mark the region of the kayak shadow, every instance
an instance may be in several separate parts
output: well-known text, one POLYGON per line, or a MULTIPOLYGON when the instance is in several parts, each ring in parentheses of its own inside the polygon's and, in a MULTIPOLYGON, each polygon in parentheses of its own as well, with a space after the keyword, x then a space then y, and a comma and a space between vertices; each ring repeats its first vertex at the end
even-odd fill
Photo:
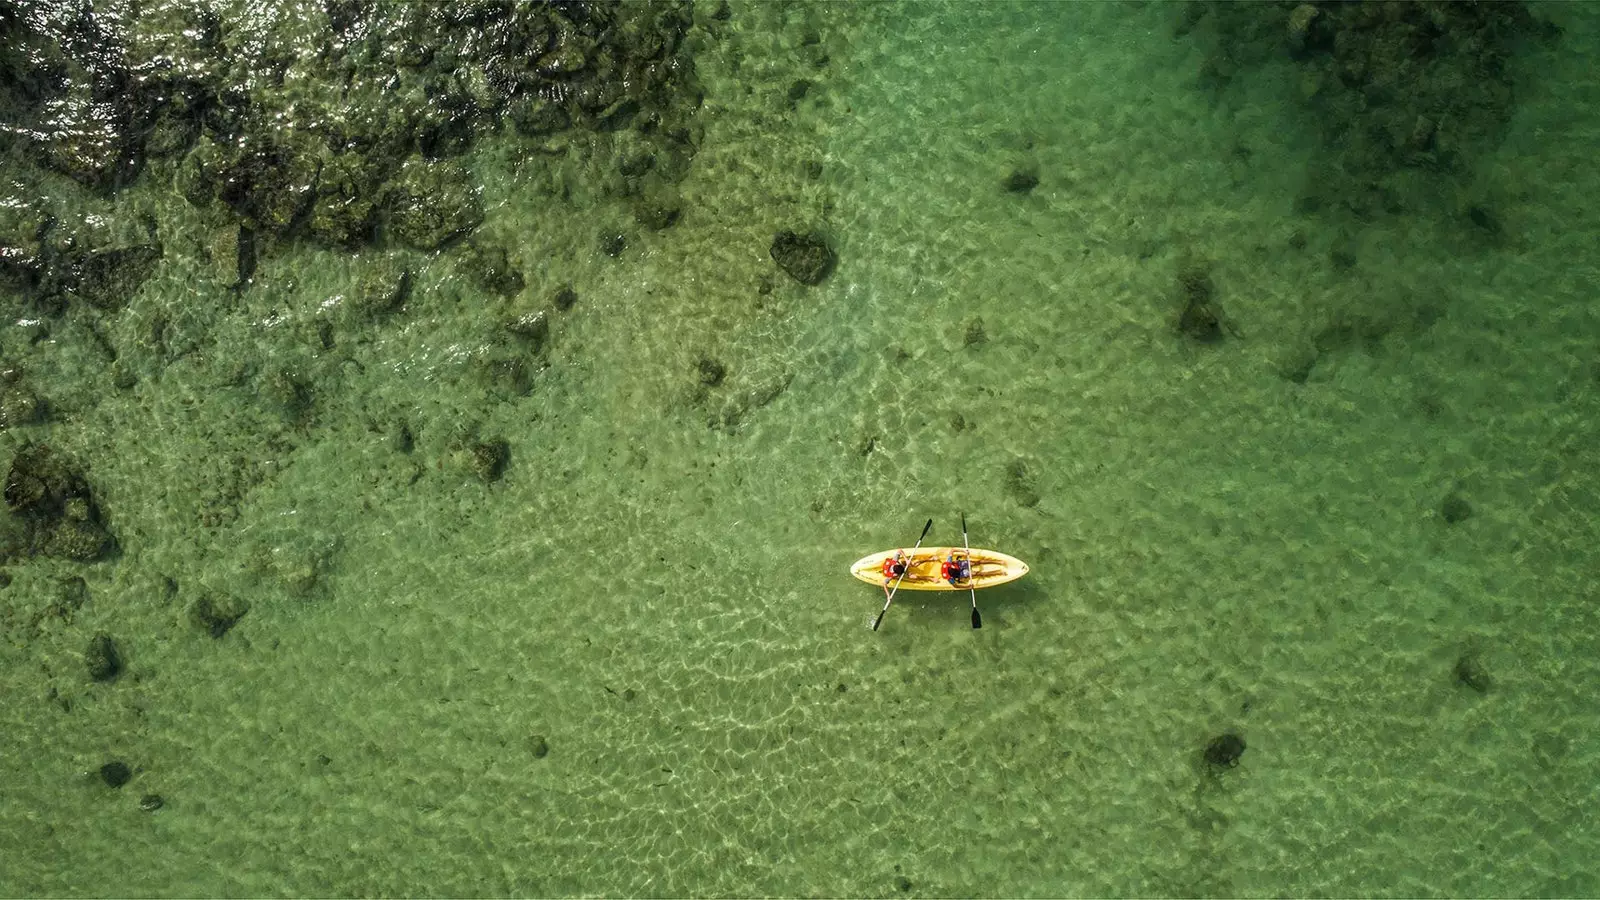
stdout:
MULTIPOLYGON (((1037 583, 1025 579, 978 591, 976 595, 977 607, 982 617, 984 628, 1012 626, 1026 624, 1033 615, 1032 610, 1042 608, 1047 599, 1047 592, 1037 583)), ((934 594, 919 594, 916 599, 905 604, 910 618, 920 625, 935 626, 948 620, 970 629, 971 594, 950 592, 934 594)), ((902 597, 896 597, 894 607, 901 607, 902 597)))

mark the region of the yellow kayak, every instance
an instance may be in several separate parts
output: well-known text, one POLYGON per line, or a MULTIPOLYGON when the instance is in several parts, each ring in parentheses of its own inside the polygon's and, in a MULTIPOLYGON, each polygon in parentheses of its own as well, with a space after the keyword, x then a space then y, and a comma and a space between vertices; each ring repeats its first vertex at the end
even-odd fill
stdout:
MULTIPOLYGON (((941 565, 953 555, 958 561, 966 558, 969 551, 960 547, 924 547, 905 551, 909 565, 899 588, 907 590, 930 591, 962 591, 992 587, 1019 579, 1029 571, 1028 565, 1020 560, 998 551, 976 548, 970 550, 972 580, 953 585, 941 575, 941 565)), ((859 580, 881 587, 885 585, 883 563, 901 550, 886 550, 864 557, 851 565, 851 574, 859 580)))

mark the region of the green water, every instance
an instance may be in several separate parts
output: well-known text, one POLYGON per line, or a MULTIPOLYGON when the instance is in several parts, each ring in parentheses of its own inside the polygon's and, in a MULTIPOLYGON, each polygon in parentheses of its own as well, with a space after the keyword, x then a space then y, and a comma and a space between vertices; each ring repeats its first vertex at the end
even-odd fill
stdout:
MULTIPOLYGON (((564 199, 510 138, 482 143, 465 159, 484 188, 482 235, 504 242, 529 285, 517 299, 486 301, 449 252, 425 261, 406 310, 371 330, 344 332, 339 312, 373 259, 305 248, 263 260, 256 287, 224 304, 232 260, 215 249, 227 231, 152 178, 106 202, 110 212, 151 211, 171 237, 157 276, 107 328, 130 341, 157 316, 215 340, 116 393, 93 385, 51 400, 68 413, 0 441, 46 440, 83 458, 123 551, 113 563, 10 565, 0 728, 0 895, 1578 896, 1600 893, 1597 845, 1600 439, 1595 180, 1598 17, 1579 5, 1550 9, 1567 33, 1520 63, 1538 74, 1472 188, 1495 199, 1512 237, 1491 247, 1450 222, 1403 216, 1362 223, 1293 211, 1318 139, 1287 60, 1218 96, 1196 87, 1204 41, 1174 37, 1175 9, 1157 4, 919 4, 742 5, 696 59, 707 98, 679 224, 651 233, 574 170, 564 199), (964 595, 900 595, 875 634, 882 593, 847 577, 854 558, 911 541, 931 516, 930 544, 958 543, 963 512, 975 543, 1027 559, 1030 576, 978 596, 985 627, 971 630, 964 595), (549 362, 524 397, 481 375, 498 321, 570 281, 581 299, 553 317, 549 362), (280 445, 261 444, 275 414, 236 378, 241 359, 302 373, 318 399, 314 421, 280 445), (1206 259, 1230 333, 1213 346, 1177 334, 1178 272, 1206 259), (827 282, 807 289, 777 271, 766 248, 786 228, 826 233, 841 261, 827 282), (1287 377, 1331 321, 1391 314, 1401 325, 1323 353, 1303 382, 1287 377), (251 611, 220 641, 193 627, 188 606, 209 590, 249 599, 251 611), (103 630, 123 646, 128 672, 109 685, 84 677, 83 646, 103 630), (72 619, 22 627, 75 574, 91 597, 72 619), (503 437, 511 462, 496 483, 474 478, 465 445, 503 437), (1201 751, 1225 730, 1248 742, 1236 769, 1214 770, 1201 751), (620 259, 599 253, 597 234, 623 227, 631 241, 620 259), (1453 677, 1465 655, 1493 681, 1482 693, 1453 677), (136 773, 114 791, 94 771, 114 758, 136 773), (1002 189, 1017 168, 1039 173, 1032 193, 1002 189), (702 357, 727 367, 721 385, 700 386, 702 357), (1472 516, 1447 524, 1442 501, 1467 498, 1472 516), (395 448, 400 421, 416 434, 410 454, 395 448), (331 352, 317 338, 325 321, 343 338, 331 352)), ((64 338, 58 373, 90 363, 64 338)), ((69 183, 12 186, 70 195, 69 183)))

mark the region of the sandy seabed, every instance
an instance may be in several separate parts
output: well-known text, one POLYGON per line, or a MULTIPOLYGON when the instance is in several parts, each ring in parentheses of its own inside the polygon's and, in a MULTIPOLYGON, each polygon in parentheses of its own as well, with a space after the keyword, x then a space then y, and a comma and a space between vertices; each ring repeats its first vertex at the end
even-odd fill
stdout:
MULTIPOLYGON (((462 376, 494 320, 444 256, 420 273, 406 315, 314 371, 327 403, 310 438, 258 473, 223 527, 195 526, 203 473, 248 442, 253 413, 228 387, 228 358, 191 359, 53 429, 50 439, 89 459, 123 550, 114 566, 13 566, 5 602, 21 609, 81 572, 93 598, 72 623, 8 645, 0 662, 0 895, 71 895, 1576 896, 1600 893, 1596 826, 1600 464, 1596 171, 1600 82, 1579 49, 1600 39, 1600 16, 1562 6, 1563 43, 1522 60, 1535 73, 1503 145, 1462 192, 1494 200, 1511 238, 1491 247, 1452 220, 1420 216, 1359 223, 1293 212, 1316 142, 1287 61, 1217 95, 1195 86, 1204 48, 1173 35, 1173 8, 1123 4, 887 4, 741 5, 699 58, 706 133, 676 226, 650 233, 577 172, 563 194, 507 140, 474 151, 491 235, 509 246, 534 298, 571 281, 581 300, 553 319, 550 364, 525 397, 462 376), (910 540, 931 516, 930 543, 956 544, 964 512, 975 542, 1028 560, 1026 580, 979 596, 985 628, 970 630, 963 595, 903 595, 874 635, 881 594, 848 578, 854 558, 910 540), (1176 333, 1179 271, 1207 263, 1230 335, 1203 346, 1176 333), (786 228, 826 234, 841 262, 820 287, 798 286, 772 265, 772 235, 786 228), (193 629, 185 607, 208 589, 249 597, 252 611, 221 641, 193 629), (504 478, 488 486, 463 474, 459 446, 470 436, 504 436, 513 453, 504 478), (86 683, 81 648, 99 630, 127 645, 129 672, 112 686, 86 683), (1330 324, 1391 321, 1383 336, 1312 351, 1330 324), (1200 751, 1224 730, 1248 742, 1236 769, 1209 769, 1200 751), (113 792, 90 773, 110 758, 128 760, 135 780, 113 792), (597 234, 621 228, 631 241, 619 259, 599 253, 597 234), (396 452, 390 426, 402 417, 417 431, 415 452, 396 452), (1483 692, 1454 677, 1463 657, 1487 678, 1483 692), (1039 174, 1031 193, 1002 189, 1018 168, 1039 174), (1472 513, 1453 525, 1440 512, 1454 494, 1472 513), (722 383, 702 385, 700 359, 722 363, 722 383)), ((362 262, 311 249, 263 262, 261 289, 214 328, 240 347, 275 329, 305 329, 359 278, 362 262)), ((203 240, 178 241, 123 328, 162 307, 179 323, 210 300, 203 240)), ((180 201, 148 190, 178 232, 206 234, 180 201)))

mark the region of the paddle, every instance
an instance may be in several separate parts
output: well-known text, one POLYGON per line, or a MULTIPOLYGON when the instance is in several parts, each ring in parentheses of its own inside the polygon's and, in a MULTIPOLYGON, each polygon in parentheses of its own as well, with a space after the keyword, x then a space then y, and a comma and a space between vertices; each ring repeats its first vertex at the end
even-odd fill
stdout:
POLYGON ((971 621, 973 629, 978 629, 982 627, 981 617, 975 601, 975 589, 971 567, 970 547, 967 535, 967 527, 965 522, 964 513, 962 513, 962 531, 968 571, 969 590, 972 600, 972 612, 971 621))
MULTIPOLYGON (((872 624, 872 630, 877 631, 893 599, 894 595, 912 564, 909 555, 905 567, 895 581, 893 590, 889 592, 884 606, 872 624)), ((913 555, 930 529, 932 524, 931 517, 927 522, 913 549, 913 555)))

